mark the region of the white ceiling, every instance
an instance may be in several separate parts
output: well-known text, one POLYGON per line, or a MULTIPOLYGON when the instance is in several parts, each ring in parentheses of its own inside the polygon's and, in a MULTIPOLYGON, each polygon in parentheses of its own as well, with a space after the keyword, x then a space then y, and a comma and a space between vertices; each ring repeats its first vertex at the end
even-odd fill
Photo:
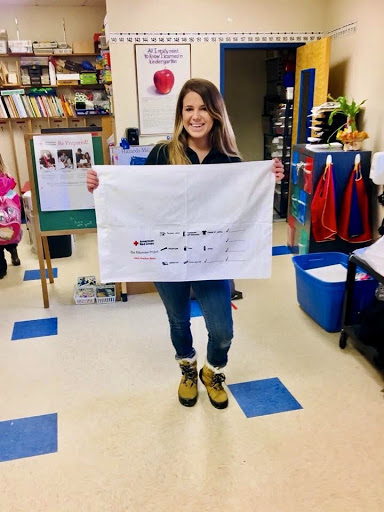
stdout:
POLYGON ((55 6, 64 7, 79 7, 83 6, 88 7, 105 7, 106 0, 0 0, 0 5, 25 6, 50 6, 57 7, 55 6))

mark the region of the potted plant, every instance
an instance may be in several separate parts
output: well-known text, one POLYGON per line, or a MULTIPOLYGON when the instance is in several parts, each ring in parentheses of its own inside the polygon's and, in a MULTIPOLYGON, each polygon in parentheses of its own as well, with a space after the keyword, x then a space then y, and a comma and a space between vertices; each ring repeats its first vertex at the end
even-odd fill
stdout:
POLYGON ((345 96, 341 96, 336 99, 329 95, 330 99, 340 105, 334 109, 331 113, 328 120, 328 124, 331 125, 334 117, 337 113, 343 113, 347 118, 346 123, 345 123, 337 129, 337 133, 336 138, 343 143, 343 148, 345 151, 352 150, 360 150, 362 145, 363 140, 369 137, 368 133, 364 131, 358 131, 356 124, 356 115, 360 112, 362 105, 367 101, 365 100, 358 104, 353 100, 349 103, 345 96))

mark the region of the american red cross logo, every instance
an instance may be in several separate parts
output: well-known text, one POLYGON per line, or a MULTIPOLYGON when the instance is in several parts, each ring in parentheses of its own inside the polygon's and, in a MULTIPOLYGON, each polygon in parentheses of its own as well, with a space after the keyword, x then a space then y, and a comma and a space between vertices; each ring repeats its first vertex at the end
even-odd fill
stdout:
POLYGON ((140 242, 136 241, 132 243, 136 246, 140 244, 138 243, 140 242))

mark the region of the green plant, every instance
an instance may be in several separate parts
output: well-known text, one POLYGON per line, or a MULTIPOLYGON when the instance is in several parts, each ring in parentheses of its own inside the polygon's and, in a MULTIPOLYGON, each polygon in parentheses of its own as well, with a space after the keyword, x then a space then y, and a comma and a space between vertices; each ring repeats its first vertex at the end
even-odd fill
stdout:
POLYGON ((334 116, 338 113, 342 113, 347 116, 347 122, 341 126, 338 130, 339 130, 345 126, 350 127, 353 132, 357 130, 356 123, 355 119, 357 114, 361 109, 362 105, 367 101, 366 99, 358 104, 352 99, 352 101, 350 104, 345 96, 341 96, 335 99, 330 95, 328 95, 329 99, 337 103, 339 103, 339 107, 335 108, 331 113, 328 120, 328 124, 331 125, 333 121, 334 116))

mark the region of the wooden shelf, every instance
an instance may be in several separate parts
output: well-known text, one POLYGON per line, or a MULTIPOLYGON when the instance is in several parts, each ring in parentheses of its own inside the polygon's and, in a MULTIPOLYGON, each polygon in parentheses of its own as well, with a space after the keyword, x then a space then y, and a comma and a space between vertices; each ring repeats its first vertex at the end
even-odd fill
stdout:
POLYGON ((17 89, 36 89, 61 88, 73 88, 86 89, 90 88, 99 89, 103 89, 105 85, 111 85, 111 83, 107 84, 90 84, 86 85, 82 84, 74 85, 43 85, 39 86, 23 85, 20 84, 16 85, 12 85, 6 86, 4 85, 0 86, 0 90, 17 89))
POLYGON ((84 85, 86 84, 72 85, 67 85, 59 84, 61 85, 57 85, 45 86, 48 87, 55 88, 59 87, 74 88, 86 89, 89 88, 100 89, 104 88, 105 85, 111 85, 109 84, 92 84, 84 85))
POLYGON ((0 89, 2 90, 13 89, 13 88, 18 89, 23 88, 25 87, 20 84, 2 84, 4 85, 0 85, 0 89))
POLYGON ((30 117, 18 118, 16 117, 0 118, 0 121, 14 120, 17 121, 39 120, 50 119, 56 120, 73 119, 91 118, 104 117, 114 117, 113 114, 91 114, 91 115, 69 116, 56 117, 52 116, 38 117, 30 117))

